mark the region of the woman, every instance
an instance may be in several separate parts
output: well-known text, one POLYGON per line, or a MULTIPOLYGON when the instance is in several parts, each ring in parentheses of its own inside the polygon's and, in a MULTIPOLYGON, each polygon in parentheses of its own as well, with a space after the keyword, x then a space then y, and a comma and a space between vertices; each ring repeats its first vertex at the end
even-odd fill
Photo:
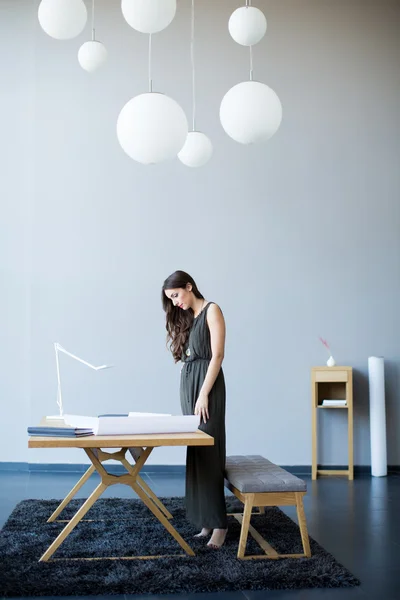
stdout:
POLYGON ((175 362, 182 361, 180 392, 182 414, 191 414, 200 415, 200 429, 214 438, 214 445, 206 447, 187 447, 186 478, 186 509, 188 519, 202 530, 195 537, 211 537, 207 545, 211 548, 218 549, 224 544, 227 528, 227 522, 224 489, 225 451, 225 385, 223 372, 221 367, 224 356, 225 334, 225 323, 221 310, 215 303, 207 301, 199 291, 192 277, 183 271, 176 271, 165 280, 162 289, 162 302, 166 317, 167 340, 175 362))

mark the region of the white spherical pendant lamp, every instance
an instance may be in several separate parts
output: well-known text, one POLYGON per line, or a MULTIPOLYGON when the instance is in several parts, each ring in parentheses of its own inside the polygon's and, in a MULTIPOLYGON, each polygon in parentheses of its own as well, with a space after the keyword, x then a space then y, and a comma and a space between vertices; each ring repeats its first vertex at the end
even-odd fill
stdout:
POLYGON ((171 23, 175 16, 176 10, 176 0, 122 0, 121 5, 122 14, 129 25, 136 30, 143 33, 156 33, 166 28, 171 23))
POLYGON ((106 49, 104 45, 100 42, 96 40, 92 40, 84 43, 80 48, 78 52, 78 60, 82 68, 88 72, 92 72, 96 71, 99 67, 103 65, 107 59, 108 54, 106 49))
POLYGON ((87 10, 83 0, 41 0, 38 10, 38 20, 43 30, 50 36, 56 39, 62 40, 71 39, 79 35, 85 27, 87 19, 87 10))
POLYGON ((230 137, 239 143, 246 144, 266 141, 274 135, 280 126, 282 118, 282 105, 276 93, 268 86, 257 81, 245 81, 234 86, 225 94, 220 106, 220 120, 223 128, 230 137))
POLYGON ((178 154, 179 160, 185 165, 191 167, 200 167, 206 164, 211 158, 213 151, 213 147, 209 138, 203 133, 196 131, 190 131, 187 136, 186 141, 182 149, 178 154))
POLYGON ((156 164, 174 158, 183 147, 188 133, 188 125, 185 113, 176 101, 164 94, 149 92, 134 97, 122 108, 117 121, 117 136, 122 149, 134 160, 143 164, 156 164))
POLYGON ((267 21, 265 16, 262 11, 255 7, 250 6, 247 6, 236 9, 232 14, 229 20, 228 26, 230 34, 237 43, 244 46, 251 46, 256 44, 264 37, 267 27, 267 21))

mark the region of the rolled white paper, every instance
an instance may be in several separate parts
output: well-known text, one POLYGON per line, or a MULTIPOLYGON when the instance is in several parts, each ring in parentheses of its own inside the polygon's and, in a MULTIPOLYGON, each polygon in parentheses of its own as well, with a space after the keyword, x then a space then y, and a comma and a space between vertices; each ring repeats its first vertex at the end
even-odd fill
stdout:
POLYGON ((387 455, 386 432, 385 390, 384 369, 384 361, 383 357, 375 357, 368 357, 369 386, 370 418, 371 465, 371 474, 378 477, 387 475, 387 455))
POLYGON ((64 415, 64 422, 71 426, 89 428, 93 430, 94 435, 122 435, 145 434, 182 433, 189 433, 196 432, 200 424, 200 415, 180 415, 176 416, 163 414, 149 413, 139 413, 140 416, 136 416, 120 417, 116 416, 106 417, 92 417, 76 415, 64 415))
POLYGON ((130 417, 102 417, 98 419, 98 424, 97 435, 121 435, 144 434, 185 433, 189 433, 196 432, 200 424, 200 415, 189 415, 181 416, 174 416, 149 417, 143 416, 138 418, 130 417))

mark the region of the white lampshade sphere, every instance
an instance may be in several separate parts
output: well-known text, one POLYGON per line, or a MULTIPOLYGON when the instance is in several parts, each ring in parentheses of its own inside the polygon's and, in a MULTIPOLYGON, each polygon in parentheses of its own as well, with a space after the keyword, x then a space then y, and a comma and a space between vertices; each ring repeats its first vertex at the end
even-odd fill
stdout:
POLYGON ((82 68, 88 72, 92 72, 96 71, 99 67, 103 65, 107 59, 107 51, 105 47, 101 42, 94 40, 85 42, 79 49, 78 54, 78 60, 82 68))
POLYGON ((263 12, 255 7, 247 6, 245 7, 240 7, 233 12, 229 20, 228 26, 231 37, 239 44, 245 46, 251 46, 257 44, 265 35, 267 27, 267 21, 263 12))
POLYGON ((177 5, 176 0, 122 0, 121 5, 122 14, 129 25, 137 31, 148 34, 158 32, 164 29, 171 23, 175 16, 177 5))
POLYGON ((246 144, 265 141, 271 138, 277 131, 282 121, 282 105, 275 91, 263 83, 256 81, 245 81, 234 86, 225 94, 220 106, 220 120, 223 128, 230 137, 239 143, 246 144))
POLYGON ((56 39, 62 40, 71 39, 79 35, 85 27, 87 19, 87 11, 85 3, 81 0, 42 0, 38 9, 38 20, 43 30, 50 36, 56 39))
POLYGON ((185 144, 178 154, 179 160, 185 165, 191 167, 200 167, 206 164, 211 158, 213 151, 213 147, 209 138, 203 133, 196 131, 192 131, 188 133, 185 144))
POLYGON ((188 132, 188 125, 185 113, 177 102, 164 94, 149 92, 137 96, 128 101, 121 111, 117 121, 117 136, 122 149, 134 160, 144 164, 154 164, 175 158, 184 145, 188 132))

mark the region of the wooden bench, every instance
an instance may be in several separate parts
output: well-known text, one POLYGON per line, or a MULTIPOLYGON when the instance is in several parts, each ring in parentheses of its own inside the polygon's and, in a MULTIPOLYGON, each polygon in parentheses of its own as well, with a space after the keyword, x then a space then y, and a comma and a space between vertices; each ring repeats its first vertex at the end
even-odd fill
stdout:
POLYGON ((241 530, 237 558, 242 559, 270 559, 310 557, 311 553, 303 503, 303 497, 307 490, 305 482, 261 456, 229 456, 226 460, 225 486, 244 504, 244 513, 230 513, 241 525, 241 530), (257 531, 250 523, 251 516, 253 507, 258 507, 260 513, 264 513, 264 506, 282 506, 284 505, 296 505, 299 525, 304 553, 298 554, 278 554, 274 549, 257 531), (245 555, 246 545, 249 532, 265 553, 258 555, 245 555))

